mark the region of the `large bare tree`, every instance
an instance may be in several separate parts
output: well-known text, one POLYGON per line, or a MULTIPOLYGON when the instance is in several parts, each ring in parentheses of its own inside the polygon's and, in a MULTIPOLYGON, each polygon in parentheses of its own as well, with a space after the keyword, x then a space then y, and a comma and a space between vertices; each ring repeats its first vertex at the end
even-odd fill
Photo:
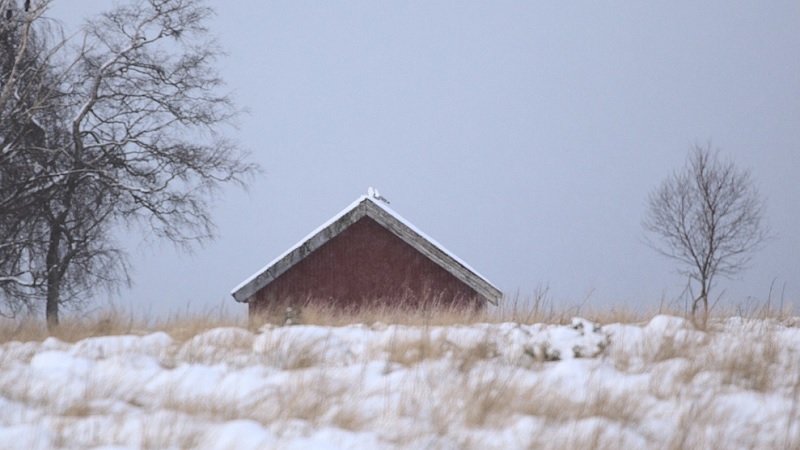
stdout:
POLYGON ((699 295, 693 299, 691 313, 695 318, 701 303, 703 308, 703 320, 707 319, 709 308, 709 293, 717 276, 732 276, 743 270, 754 252, 762 245, 768 234, 768 228, 764 223, 765 202, 759 194, 749 171, 737 169, 732 161, 720 159, 719 150, 713 150, 710 145, 696 145, 689 154, 684 169, 674 173, 649 195, 647 212, 643 222, 644 229, 661 239, 659 243, 648 239, 651 247, 663 255, 681 263, 680 273, 698 282, 700 290, 699 295))
POLYGON ((27 4, 19 9, 13 0, 0 0, 0 301, 0 315, 12 316, 24 309, 32 309, 36 304, 35 294, 39 281, 31 272, 31 263, 44 240, 46 230, 40 212, 39 204, 55 187, 45 170, 52 153, 45 146, 47 127, 54 132, 60 99, 54 87, 58 83, 52 76, 51 58, 59 46, 50 45, 47 38, 53 35, 52 30, 41 17, 48 3, 27 4))
MULTIPOLYGON (((88 22, 73 40, 56 39, 36 53, 45 57, 33 60, 47 69, 36 76, 35 83, 47 87, 47 102, 25 111, 42 139, 32 147, 38 157, 34 162, 18 161, 12 171, 31 171, 38 185, 0 191, 0 197, 15 205, 35 205, 21 210, 15 226, 22 231, 17 241, 26 241, 28 233, 34 243, 15 260, 14 273, 5 278, 32 290, 29 297, 41 296, 49 326, 58 325, 60 305, 84 302, 98 286, 112 286, 128 281, 125 254, 112 238, 115 227, 135 225, 186 248, 215 236, 208 203, 224 183, 241 184, 259 168, 246 160, 246 154, 220 133, 239 113, 228 95, 220 91, 222 84, 214 65, 221 52, 205 24, 214 12, 201 0, 141 0, 124 3, 88 22)), ((18 10, 17 29, 41 30, 48 1, 34 2, 42 13, 18 10)), ((4 88, 23 79, 24 68, 14 77, 7 77, 4 88)), ((23 148, 22 144, 11 144, 9 153, 23 148)), ((17 54, 26 41, 18 39, 17 54)))

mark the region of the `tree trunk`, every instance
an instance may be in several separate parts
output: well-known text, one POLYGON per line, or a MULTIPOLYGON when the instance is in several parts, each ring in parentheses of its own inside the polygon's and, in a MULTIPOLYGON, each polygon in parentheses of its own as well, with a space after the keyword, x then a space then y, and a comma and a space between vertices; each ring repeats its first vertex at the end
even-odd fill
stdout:
POLYGON ((708 299, 708 292, 706 291, 703 295, 703 304, 704 308, 703 319, 703 328, 705 329, 708 323, 709 312, 708 299))
POLYGON ((46 318, 48 331, 52 331, 59 326, 59 307, 61 276, 59 252, 59 246, 61 237, 60 232, 57 228, 51 230, 46 258, 47 270, 46 312, 46 318))
POLYGON ((692 320, 696 326, 700 325, 702 328, 706 328, 708 317, 708 282, 705 280, 701 280, 701 294, 693 300, 692 305, 691 314, 692 320), (697 314, 701 301, 703 306, 703 314, 701 320, 698 322, 697 314))
POLYGON ((48 331, 52 331, 58 327, 59 323, 59 307, 60 285, 60 280, 53 281, 51 277, 48 277, 47 295, 46 302, 46 318, 48 331))
POLYGON ((708 314, 708 284, 707 280, 701 280, 701 291, 700 295, 695 302, 695 306, 693 310, 693 317, 695 314, 699 303, 702 301, 703 307, 703 314, 701 322, 703 330, 707 326, 708 314))

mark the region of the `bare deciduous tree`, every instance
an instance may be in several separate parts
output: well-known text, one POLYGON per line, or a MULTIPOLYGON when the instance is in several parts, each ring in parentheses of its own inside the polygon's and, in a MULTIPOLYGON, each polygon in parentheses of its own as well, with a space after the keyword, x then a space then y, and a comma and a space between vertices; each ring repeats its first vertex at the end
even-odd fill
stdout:
POLYGON ((44 1, 26 9, 17 9, 14 0, 0 0, 0 126, 0 315, 12 316, 24 309, 30 310, 36 305, 35 294, 38 281, 30 270, 30 264, 44 237, 45 228, 38 207, 40 202, 54 186, 43 169, 49 159, 48 150, 44 148, 46 129, 55 123, 56 106, 59 100, 51 70, 50 60, 58 46, 50 46, 47 40, 51 30, 47 23, 41 20, 48 3, 44 1))
MULTIPOLYGON (((208 212, 210 200, 223 183, 241 184, 259 168, 246 161, 246 154, 220 134, 221 126, 231 123, 238 113, 229 96, 219 92, 223 84, 213 65, 221 52, 204 25, 214 12, 200 0, 140 0, 122 4, 87 23, 74 41, 58 40, 39 50, 27 66, 38 64, 47 69, 33 77, 34 84, 46 87, 48 101, 26 108, 23 115, 39 126, 41 140, 25 148, 25 155, 37 155, 36 161, 16 160, 9 173, 29 172, 36 185, 9 185, 0 192, 0 200, 16 207, 36 205, 16 215, 17 221, 5 220, 7 228, 18 227, 22 237, 31 234, 31 247, 6 261, 16 262, 14 279, 43 299, 49 326, 58 325, 59 306, 84 301, 97 286, 112 286, 128 281, 125 254, 111 238, 115 227, 136 224, 185 248, 213 237, 214 227, 208 212)), ((43 17, 41 13, 23 15, 16 26, 36 30, 43 17)), ((4 154, 20 154, 24 147, 22 140, 4 147, 4 154)), ((25 78, 18 75, 4 80, 3 92, 15 90, 8 84, 25 78)), ((17 54, 28 41, 17 40, 17 54)), ((46 10, 47 0, 40 7, 46 10)))
POLYGON ((704 146, 697 145, 689 154, 684 169, 674 173, 649 195, 648 208, 643 223, 644 229, 662 239, 660 244, 648 240, 649 245, 663 255, 681 263, 680 273, 699 283, 700 293, 692 302, 691 314, 695 318, 701 303, 703 307, 703 320, 707 319, 709 304, 709 292, 717 275, 732 276, 744 269, 754 251, 762 245, 768 234, 767 227, 764 222, 765 203, 757 191, 749 171, 737 169, 731 161, 721 161, 718 150, 712 150, 710 145, 704 146))

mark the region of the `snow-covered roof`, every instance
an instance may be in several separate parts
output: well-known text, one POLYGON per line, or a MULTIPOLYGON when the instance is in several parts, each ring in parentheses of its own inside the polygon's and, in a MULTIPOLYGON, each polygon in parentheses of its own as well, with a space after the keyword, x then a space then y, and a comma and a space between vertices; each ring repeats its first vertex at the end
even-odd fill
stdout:
POLYGON ((247 302, 249 298, 297 263, 360 219, 366 216, 374 220, 474 290, 493 305, 502 297, 502 292, 465 262, 391 209, 387 204, 368 195, 360 197, 346 208, 313 231, 304 238, 232 290, 231 294, 238 302, 247 302))

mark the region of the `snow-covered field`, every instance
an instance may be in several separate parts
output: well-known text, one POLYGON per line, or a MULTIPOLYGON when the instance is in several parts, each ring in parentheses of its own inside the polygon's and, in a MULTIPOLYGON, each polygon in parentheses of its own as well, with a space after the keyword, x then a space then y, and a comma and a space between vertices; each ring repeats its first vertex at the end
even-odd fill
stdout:
POLYGON ((384 325, 266 327, 255 333, 239 328, 216 328, 181 342, 164 333, 89 338, 69 344, 50 337, 42 342, 10 342, 0 345, 0 448, 193 448, 214 449, 411 448, 415 449, 624 448, 678 449, 683 448, 748 449, 800 448, 800 330, 790 321, 729 318, 715 323, 704 333, 677 317, 657 316, 640 325, 613 324, 600 327, 578 318, 570 325, 479 324, 443 327, 384 325))

